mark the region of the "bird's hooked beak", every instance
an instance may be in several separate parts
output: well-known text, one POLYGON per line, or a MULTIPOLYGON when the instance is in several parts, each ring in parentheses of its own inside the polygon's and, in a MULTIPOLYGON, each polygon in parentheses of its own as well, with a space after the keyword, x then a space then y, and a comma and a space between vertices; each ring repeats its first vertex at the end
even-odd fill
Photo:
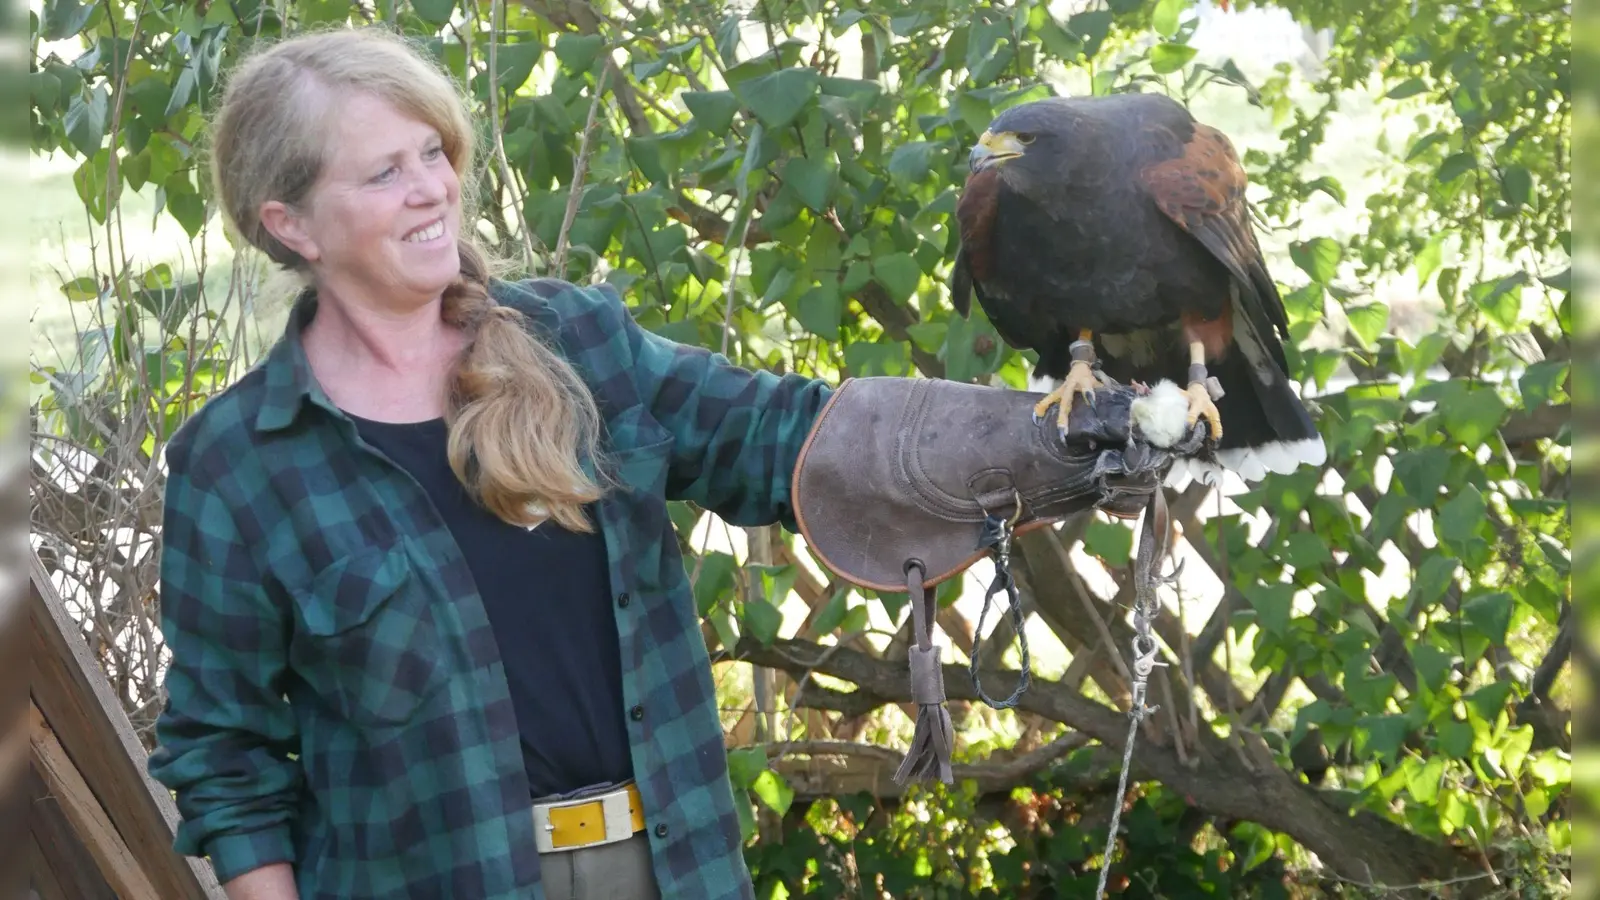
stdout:
POLYGON ((1013 132, 994 133, 986 130, 969 154, 969 170, 976 172, 1008 160, 1022 156, 1026 148, 1013 132))

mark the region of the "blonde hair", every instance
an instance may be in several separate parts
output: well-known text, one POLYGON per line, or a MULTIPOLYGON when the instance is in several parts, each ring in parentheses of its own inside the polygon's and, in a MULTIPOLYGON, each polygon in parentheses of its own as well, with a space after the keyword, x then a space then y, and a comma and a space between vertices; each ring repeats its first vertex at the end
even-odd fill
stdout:
POLYGON ((307 262, 279 241, 261 224, 259 208, 271 199, 293 207, 302 204, 319 177, 328 153, 325 122, 338 112, 337 96, 362 91, 433 127, 442 137, 444 152, 460 178, 464 228, 458 242, 461 276, 443 292, 442 319, 466 331, 470 340, 449 374, 445 416, 449 426, 448 454, 453 471, 479 503, 502 520, 528 526, 548 518, 573 531, 594 530, 582 507, 602 495, 601 487, 579 464, 584 453, 595 459, 600 419, 594 400, 574 369, 528 330, 522 313, 494 302, 488 288, 497 262, 475 238, 475 139, 467 105, 452 76, 400 37, 382 28, 340 29, 301 34, 250 53, 229 75, 211 138, 211 175, 227 221, 242 238, 281 266, 306 275, 307 262))

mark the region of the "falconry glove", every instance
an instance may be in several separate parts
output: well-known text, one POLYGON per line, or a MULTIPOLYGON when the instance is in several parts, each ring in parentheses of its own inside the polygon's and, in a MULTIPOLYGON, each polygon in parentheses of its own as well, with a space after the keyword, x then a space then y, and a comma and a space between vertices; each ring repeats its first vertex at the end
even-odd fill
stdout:
POLYGON ((1166 381, 1153 391, 1110 383, 1096 391, 1093 404, 1073 404, 1065 437, 1052 416, 1036 419, 1033 408, 1043 394, 924 378, 868 377, 846 380, 828 400, 804 444, 793 473, 792 493, 798 525, 811 550, 832 573, 860 587, 881 592, 909 592, 915 639, 910 655, 912 697, 920 708, 912 748, 895 780, 936 773, 949 784, 952 731, 947 712, 939 648, 932 644, 933 588, 991 553, 999 535, 1002 552, 1012 535, 1043 527, 1079 512, 1100 509, 1120 518, 1135 518, 1150 502, 1175 454, 1189 456, 1203 450, 1205 423, 1185 426, 1187 404, 1182 392, 1166 381))

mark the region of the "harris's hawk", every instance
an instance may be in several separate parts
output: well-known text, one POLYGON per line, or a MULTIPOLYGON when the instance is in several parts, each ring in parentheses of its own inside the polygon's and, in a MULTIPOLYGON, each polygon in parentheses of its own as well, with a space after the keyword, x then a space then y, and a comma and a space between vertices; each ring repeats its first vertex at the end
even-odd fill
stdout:
MULTIPOLYGON (((957 208, 960 237, 952 284, 954 306, 965 317, 974 293, 1000 336, 1015 347, 1038 351, 1037 374, 1062 382, 1034 411, 1040 417, 1059 402, 1058 424, 1065 429, 1067 405, 1081 392, 1091 401, 1099 379, 1093 364, 1118 381, 1187 384, 1188 422, 1205 416, 1220 464, 1251 480, 1325 461, 1325 445, 1304 405, 1290 386, 1282 343, 1289 331, 1284 307, 1248 220, 1245 173, 1229 140, 1218 130, 1196 121, 1182 105, 1162 95, 1127 93, 1095 97, 1054 97, 1009 108, 995 118, 970 155, 970 173, 957 208), (1204 383, 1214 376, 1224 393, 1214 401, 1204 383)), ((1208 483, 1221 474, 1212 464, 1193 464, 1188 470, 1208 483)))

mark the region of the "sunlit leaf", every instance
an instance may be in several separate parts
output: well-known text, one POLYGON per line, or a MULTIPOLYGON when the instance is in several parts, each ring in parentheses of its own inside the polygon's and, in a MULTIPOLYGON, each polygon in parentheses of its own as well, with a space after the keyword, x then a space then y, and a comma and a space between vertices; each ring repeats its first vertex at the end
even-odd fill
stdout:
POLYGON ((777 129, 789 126, 818 94, 821 76, 814 68, 800 68, 783 70, 744 81, 734 87, 734 91, 746 107, 754 113, 768 129, 777 129))

